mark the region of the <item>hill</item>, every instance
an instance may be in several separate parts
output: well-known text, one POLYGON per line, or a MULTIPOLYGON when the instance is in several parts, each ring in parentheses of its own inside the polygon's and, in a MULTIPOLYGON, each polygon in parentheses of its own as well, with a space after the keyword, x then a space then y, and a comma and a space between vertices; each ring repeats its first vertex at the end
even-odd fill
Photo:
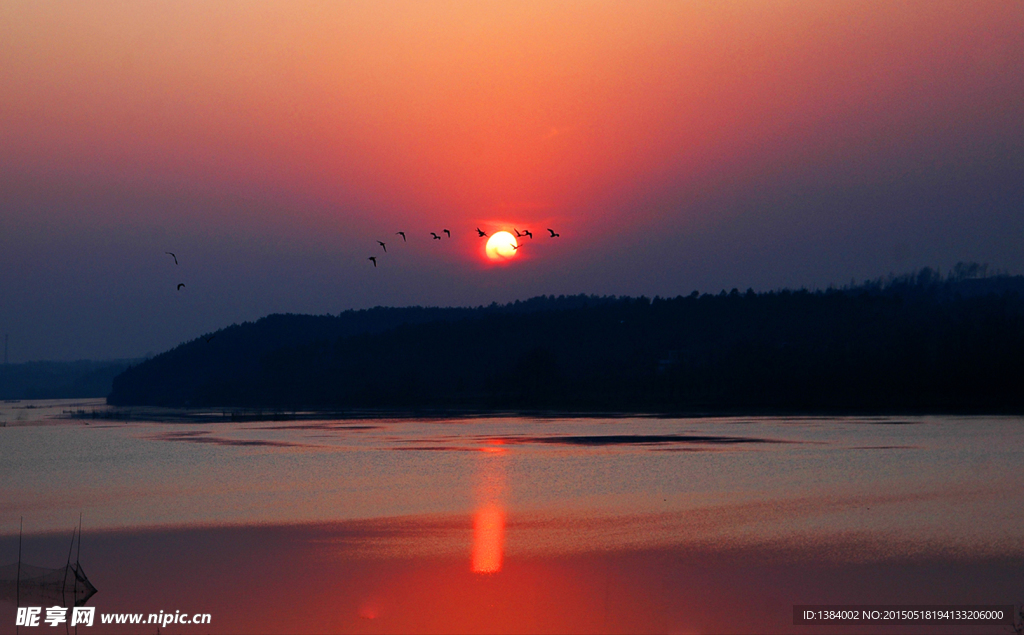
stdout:
POLYGON ((729 412, 747 411, 966 412, 1024 412, 1024 277, 944 278, 928 270, 911 275, 826 291, 733 292, 670 298, 546 298, 473 309, 382 308, 325 316, 278 315, 221 330, 208 342, 200 338, 131 368, 115 378, 109 402, 116 405, 225 406, 280 408, 494 408, 571 410, 729 412))

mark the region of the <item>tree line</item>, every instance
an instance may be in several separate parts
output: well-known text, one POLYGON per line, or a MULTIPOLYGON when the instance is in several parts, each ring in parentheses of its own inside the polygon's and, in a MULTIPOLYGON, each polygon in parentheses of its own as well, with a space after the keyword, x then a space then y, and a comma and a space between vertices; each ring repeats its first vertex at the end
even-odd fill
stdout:
POLYGON ((737 291, 663 298, 578 296, 533 298, 524 302, 464 309, 380 308, 328 316, 277 315, 220 330, 210 341, 200 338, 130 368, 116 378, 108 402, 117 405, 208 406, 278 408, 490 409, 641 412, 1023 412, 1024 399, 1024 276, 978 277, 978 270, 962 269, 943 276, 932 270, 825 290, 737 291))

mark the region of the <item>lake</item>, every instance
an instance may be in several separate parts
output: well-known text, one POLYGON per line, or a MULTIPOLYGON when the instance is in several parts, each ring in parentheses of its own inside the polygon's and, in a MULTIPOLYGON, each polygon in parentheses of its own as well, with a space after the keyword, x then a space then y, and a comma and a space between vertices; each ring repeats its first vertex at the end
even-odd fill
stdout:
MULTIPOLYGON (((171 624, 160 632, 737 632, 1008 632, 1008 626, 794 626, 794 604, 1014 604, 1024 598, 1024 417, 607 417, 315 418, 231 421, 219 412, 160 413, 135 408, 126 421, 97 399, 0 403, 0 471, 0 564, 17 561, 19 519, 24 518, 24 562, 51 567, 64 566, 73 529, 83 515, 82 567, 99 591, 88 603, 101 612, 209 612, 210 626, 171 624)), ((14 605, 0 602, 0 633, 14 632, 14 605)), ((125 626, 103 631, 154 632, 154 628, 125 626)))

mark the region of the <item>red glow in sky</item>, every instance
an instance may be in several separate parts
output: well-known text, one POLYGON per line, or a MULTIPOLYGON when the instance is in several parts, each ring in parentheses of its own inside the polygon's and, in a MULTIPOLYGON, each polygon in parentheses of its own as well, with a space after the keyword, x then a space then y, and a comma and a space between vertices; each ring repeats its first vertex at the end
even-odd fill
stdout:
POLYGON ((553 293, 674 294, 736 286, 824 285, 911 268, 974 260, 1013 270, 1024 268, 1020 250, 1024 131, 1024 6, 1015 1, 982 3, 516 2, 269 2, 143 3, 4 2, 0 7, 0 267, 12 273, 4 281, 0 322, 14 335, 14 358, 130 355, 165 348, 195 334, 276 311, 321 312, 384 304, 473 304, 553 293), (487 266, 473 228, 533 230, 536 237, 505 267, 487 266), (166 282, 145 262, 167 250, 181 252, 192 275, 189 300, 159 295, 166 282), (410 238, 371 268, 365 259, 400 229, 410 238), (546 227, 559 227, 562 239, 546 239, 546 227), (429 235, 450 228, 450 243, 429 235))

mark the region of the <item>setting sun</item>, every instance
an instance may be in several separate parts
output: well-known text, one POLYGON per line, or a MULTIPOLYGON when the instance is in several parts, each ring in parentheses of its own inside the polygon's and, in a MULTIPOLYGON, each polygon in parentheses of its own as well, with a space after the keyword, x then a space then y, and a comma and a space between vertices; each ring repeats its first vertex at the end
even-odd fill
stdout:
POLYGON ((508 259, 516 255, 518 246, 516 239, 512 234, 506 231, 500 231, 493 234, 487 241, 485 250, 488 258, 494 260, 508 259))

